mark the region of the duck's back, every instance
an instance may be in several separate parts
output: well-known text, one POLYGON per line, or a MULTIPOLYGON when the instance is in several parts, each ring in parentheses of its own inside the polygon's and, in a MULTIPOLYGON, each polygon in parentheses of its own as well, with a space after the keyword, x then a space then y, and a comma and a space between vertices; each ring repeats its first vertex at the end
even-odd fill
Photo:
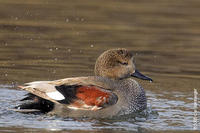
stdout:
POLYGON ((22 99, 22 101, 27 101, 27 100, 31 101, 31 102, 23 104, 17 107, 21 111, 29 111, 38 110, 42 112, 48 112, 57 109, 54 107, 58 105, 61 106, 66 107, 70 110, 75 110, 75 111, 79 110, 84 111, 84 110, 93 111, 99 110, 110 106, 116 103, 118 99, 116 95, 112 92, 116 88, 112 81, 112 80, 106 78, 94 76, 90 76, 92 77, 84 77, 68 78, 52 81, 39 81, 28 83, 24 86, 19 87, 30 92, 26 98, 22 99))

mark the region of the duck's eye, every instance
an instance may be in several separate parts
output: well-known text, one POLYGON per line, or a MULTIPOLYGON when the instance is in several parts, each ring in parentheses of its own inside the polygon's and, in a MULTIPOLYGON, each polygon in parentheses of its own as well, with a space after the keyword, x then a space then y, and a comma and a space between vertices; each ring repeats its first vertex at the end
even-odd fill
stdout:
POLYGON ((122 62, 118 61, 119 64, 124 65, 128 65, 128 63, 126 62, 122 62))

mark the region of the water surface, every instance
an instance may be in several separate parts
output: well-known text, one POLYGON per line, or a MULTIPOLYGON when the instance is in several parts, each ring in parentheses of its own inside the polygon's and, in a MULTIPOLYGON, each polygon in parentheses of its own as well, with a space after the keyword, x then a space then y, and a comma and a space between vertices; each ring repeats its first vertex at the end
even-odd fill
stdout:
MULTIPOLYGON (((130 1, 126 0, 104 0, 100 1, 90 0, 80 1, 82 0, 41 0, 30 1, 22 0, 15 1, 13 0, 0 1, 0 87, 1 91, 0 96, 0 132, 48 132, 52 131, 61 132, 101 132, 105 133, 110 132, 120 133, 137 132, 193 132, 194 130, 200 130, 200 123, 194 124, 194 88, 200 93, 200 41, 199 37, 200 33, 200 10, 199 12, 200 2, 197 0, 161 0, 151 0, 147 1, 141 0, 134 0, 130 1), (136 61, 136 66, 140 71, 154 79, 153 83, 137 80, 145 89, 148 97, 148 107, 154 111, 158 111, 159 117, 152 113, 148 118, 144 118, 121 120, 83 120, 65 119, 43 115, 19 114, 8 109, 17 105, 26 92, 18 90, 15 86, 28 82, 38 80, 53 80, 67 77, 84 76, 93 75, 94 64, 97 57, 106 49, 124 47, 134 52, 136 61)), ((200 119, 199 108, 197 108, 197 118, 200 119)))

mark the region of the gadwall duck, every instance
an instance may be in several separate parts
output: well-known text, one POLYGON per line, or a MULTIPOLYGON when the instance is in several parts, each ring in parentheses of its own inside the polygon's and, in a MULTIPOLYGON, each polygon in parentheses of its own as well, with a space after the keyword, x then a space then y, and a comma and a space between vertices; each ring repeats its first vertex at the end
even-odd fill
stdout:
POLYGON ((147 102, 144 89, 139 85, 137 81, 130 77, 136 77, 145 80, 153 81, 148 77, 143 75, 135 68, 133 54, 129 51, 123 48, 118 49, 113 49, 106 51, 100 55, 96 61, 95 68, 95 76, 82 77, 68 78, 58 80, 50 81, 38 81, 27 83, 23 86, 18 87, 29 92, 28 96, 21 100, 24 101, 28 101, 16 107, 19 112, 40 112, 58 115, 68 117, 87 117, 104 118, 129 114, 141 111, 145 109, 147 105, 147 102))

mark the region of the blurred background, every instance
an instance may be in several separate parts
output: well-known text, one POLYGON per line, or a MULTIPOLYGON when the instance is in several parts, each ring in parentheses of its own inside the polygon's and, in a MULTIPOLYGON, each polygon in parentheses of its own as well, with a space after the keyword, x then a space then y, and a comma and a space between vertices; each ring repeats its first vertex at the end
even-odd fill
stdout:
MULTIPOLYGON (((0 102, 0 127, 4 127, 0 131, 7 130, 12 131, 17 130, 13 126, 19 126, 31 128, 38 128, 37 123, 42 130, 45 126, 44 123, 38 122, 36 117, 34 120, 37 124, 25 124, 17 124, 17 122, 22 116, 18 116, 14 113, 7 114, 7 109, 12 103, 13 107, 25 92, 17 90, 16 86, 28 82, 38 80, 53 80, 61 78, 94 75, 93 70, 96 58, 104 51, 113 48, 117 48, 121 47, 126 48, 134 52, 136 61, 136 66, 138 70, 154 79, 153 83, 137 80, 145 89, 147 93, 148 101, 149 106, 158 111, 159 117, 155 119, 150 119, 142 123, 138 122, 128 122, 130 128, 127 129, 127 123, 120 123, 122 130, 126 129, 130 132, 133 128, 137 133, 139 126, 148 131, 153 130, 174 130, 177 132, 184 130, 200 129, 199 124, 194 127, 194 110, 193 101, 195 88, 200 94, 200 16, 200 0, 103 0, 99 1, 95 0, 19 0, 0 0, 0 85, 1 95, 0 102)), ((112 128, 120 127, 115 122, 116 127, 112 123, 110 131, 115 132, 112 128)), ((95 125, 96 123, 91 122, 91 128, 98 129, 95 125)), ((100 124, 100 131, 108 127, 100 124)), ((71 126, 68 122, 69 127, 64 128, 66 131, 71 126)), ((26 120, 28 116, 24 116, 24 121, 26 120)), ((74 120, 69 121, 74 124, 74 120)), ((65 125, 64 121, 60 121, 65 125)))

